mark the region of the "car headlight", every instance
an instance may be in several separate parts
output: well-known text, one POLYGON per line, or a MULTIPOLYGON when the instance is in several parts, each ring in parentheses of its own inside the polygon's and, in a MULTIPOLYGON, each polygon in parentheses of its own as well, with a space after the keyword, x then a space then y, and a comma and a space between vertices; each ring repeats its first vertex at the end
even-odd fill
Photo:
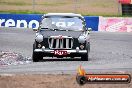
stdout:
POLYGON ((86 37, 82 35, 81 36, 80 35, 78 39, 79 43, 83 44, 81 43, 85 43, 86 39, 86 37))
POLYGON ((36 41, 40 43, 41 42, 43 41, 43 36, 40 34, 38 34, 35 39, 36 41))

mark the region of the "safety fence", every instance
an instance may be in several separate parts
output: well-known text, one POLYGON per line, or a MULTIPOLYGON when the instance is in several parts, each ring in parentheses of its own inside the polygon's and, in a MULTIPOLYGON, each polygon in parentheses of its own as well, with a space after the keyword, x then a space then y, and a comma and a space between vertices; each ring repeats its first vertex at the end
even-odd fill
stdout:
MULTIPOLYGON (((92 28, 93 31, 101 31, 116 32, 132 32, 132 18, 128 17, 122 18, 124 17, 106 17, 98 16, 100 17, 96 16, 84 16, 86 23, 86 27, 88 28, 92 28)), ((42 15, 43 14, 0 14, 0 27, 9 27, 24 28, 35 28, 35 29, 39 27, 39 23, 41 19, 42 15)))

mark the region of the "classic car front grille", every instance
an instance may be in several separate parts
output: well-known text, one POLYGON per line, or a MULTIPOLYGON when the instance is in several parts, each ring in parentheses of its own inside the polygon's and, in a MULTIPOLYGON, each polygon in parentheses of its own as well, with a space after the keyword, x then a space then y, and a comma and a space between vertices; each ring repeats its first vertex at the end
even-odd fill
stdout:
POLYGON ((49 37, 48 41, 49 45, 49 48, 52 49, 71 49, 73 46, 73 38, 69 37, 64 37, 62 36, 61 38, 53 37, 49 37))

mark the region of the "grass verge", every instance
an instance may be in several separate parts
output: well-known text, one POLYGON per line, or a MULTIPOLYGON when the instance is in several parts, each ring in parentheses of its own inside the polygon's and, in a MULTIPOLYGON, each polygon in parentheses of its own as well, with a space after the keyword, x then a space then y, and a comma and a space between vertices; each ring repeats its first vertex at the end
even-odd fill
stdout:
MULTIPOLYGON (((0 13, 14 14, 46 14, 48 12, 35 11, 34 12, 29 10, 18 10, 20 11, 16 10, 11 10, 7 11, 0 11, 0 13)), ((86 16, 98 16, 111 17, 132 17, 132 15, 122 15, 124 16, 120 15, 118 15, 108 14, 110 15, 106 14, 102 14, 94 13, 96 14, 92 13, 84 13, 81 15, 86 16)))

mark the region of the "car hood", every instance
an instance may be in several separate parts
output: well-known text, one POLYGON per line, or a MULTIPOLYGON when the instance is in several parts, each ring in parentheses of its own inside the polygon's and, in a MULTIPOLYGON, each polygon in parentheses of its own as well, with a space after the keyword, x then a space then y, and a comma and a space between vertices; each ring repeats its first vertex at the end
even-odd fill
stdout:
POLYGON ((80 31, 41 31, 40 34, 41 34, 46 38, 50 36, 56 36, 60 35, 65 36, 69 36, 75 38, 77 38, 84 32, 80 31))

